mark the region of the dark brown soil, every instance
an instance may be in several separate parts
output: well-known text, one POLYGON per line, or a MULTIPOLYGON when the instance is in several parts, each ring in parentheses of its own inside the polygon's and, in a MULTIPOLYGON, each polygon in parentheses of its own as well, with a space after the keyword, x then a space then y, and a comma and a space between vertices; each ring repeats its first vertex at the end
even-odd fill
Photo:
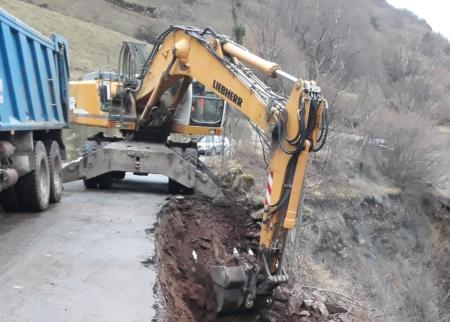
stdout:
POLYGON ((240 254, 244 253, 255 241, 247 238, 249 226, 253 219, 249 216, 247 208, 235 202, 225 206, 212 205, 210 201, 191 197, 187 198, 175 197, 169 200, 160 212, 160 226, 156 234, 158 266, 158 281, 165 305, 163 316, 167 322, 184 321, 218 321, 222 322, 247 321, 329 321, 318 310, 318 305, 325 305, 317 302, 306 307, 303 300, 307 298, 306 294, 299 295, 285 287, 281 287, 275 291, 273 304, 268 308, 257 311, 217 316, 215 312, 216 305, 214 293, 208 269, 209 265, 234 265, 233 247, 237 249, 240 254))
POLYGON ((241 252, 248 248, 249 242, 245 237, 245 225, 248 217, 243 209, 236 205, 213 207, 208 201, 192 198, 172 198, 161 210, 160 228, 157 233, 159 282, 166 302, 166 321, 216 321, 215 311, 216 305, 208 270, 209 265, 231 264, 234 259, 232 255, 233 247, 241 252), (194 259, 193 250, 197 255, 197 260, 194 259))

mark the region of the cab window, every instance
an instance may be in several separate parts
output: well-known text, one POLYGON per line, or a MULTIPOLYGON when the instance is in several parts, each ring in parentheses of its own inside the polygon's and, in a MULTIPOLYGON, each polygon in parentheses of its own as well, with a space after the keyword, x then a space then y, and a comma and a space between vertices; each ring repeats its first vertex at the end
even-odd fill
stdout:
POLYGON ((213 93, 206 90, 203 85, 198 83, 193 83, 193 97, 192 102, 191 117, 190 121, 191 125, 196 125, 221 126, 222 119, 224 107, 224 101, 213 93))

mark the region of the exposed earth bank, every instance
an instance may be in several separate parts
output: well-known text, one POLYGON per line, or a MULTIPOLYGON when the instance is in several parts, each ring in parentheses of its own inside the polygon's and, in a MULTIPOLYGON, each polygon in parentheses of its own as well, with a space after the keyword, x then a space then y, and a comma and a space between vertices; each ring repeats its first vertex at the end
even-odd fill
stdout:
POLYGON ((160 313, 159 320, 166 321, 305 321, 361 321, 361 316, 357 319, 340 306, 319 295, 291 289, 287 287, 280 287, 275 291, 272 304, 268 307, 251 312, 226 315, 215 315, 216 303, 208 269, 209 265, 233 265, 234 259, 232 252, 235 247, 239 253, 244 253, 249 248, 253 248, 257 242, 254 231, 256 220, 249 216, 250 208, 246 205, 238 202, 225 205, 216 205, 206 200, 193 197, 178 197, 170 198, 160 211, 160 226, 157 230, 156 238, 157 244, 158 289, 162 302, 159 309, 160 313))

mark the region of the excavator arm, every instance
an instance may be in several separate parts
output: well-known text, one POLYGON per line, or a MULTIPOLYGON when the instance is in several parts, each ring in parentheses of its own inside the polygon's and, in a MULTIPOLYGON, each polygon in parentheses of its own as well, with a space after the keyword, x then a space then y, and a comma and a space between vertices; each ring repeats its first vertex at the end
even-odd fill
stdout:
POLYGON ((288 278, 283 265, 289 231, 295 227, 303 192, 303 188, 309 153, 316 151, 324 144, 327 133, 327 104, 325 99, 320 96, 320 88, 313 82, 301 80, 282 71, 276 63, 267 61, 253 54, 224 36, 219 35, 210 29, 200 30, 190 27, 172 26, 159 37, 149 57, 144 65, 138 86, 129 89, 131 106, 137 117, 137 131, 146 127, 156 127, 163 128, 172 122, 174 114, 191 82, 195 80, 226 101, 228 105, 244 114, 261 132, 267 133, 271 140, 270 160, 267 171, 268 176, 257 263, 249 263, 241 258, 238 265, 234 267, 213 266, 211 274, 215 282, 218 296, 218 310, 236 310, 243 307, 252 308, 258 295, 268 295, 278 284, 287 282, 288 278), (281 77, 292 83, 292 89, 288 98, 278 95, 257 77, 252 70, 262 73, 270 77, 281 77), (164 93, 171 91, 169 102, 161 103, 164 93))

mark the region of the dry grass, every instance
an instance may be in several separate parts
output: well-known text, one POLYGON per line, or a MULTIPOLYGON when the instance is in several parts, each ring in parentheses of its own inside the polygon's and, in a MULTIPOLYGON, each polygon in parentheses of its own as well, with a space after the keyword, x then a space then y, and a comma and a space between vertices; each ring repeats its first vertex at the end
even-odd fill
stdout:
POLYGON ((69 43, 69 51, 71 71, 71 79, 79 79, 84 73, 109 66, 108 68, 117 68, 118 54, 123 40, 137 41, 130 37, 104 28, 94 24, 83 21, 43 8, 33 5, 13 0, 0 0, 0 6, 10 13, 31 26, 45 35, 54 32, 60 34, 68 39, 69 43))
POLYGON ((24 0, 27 2, 40 6, 44 6, 54 11, 63 15, 68 16, 90 23, 100 26, 104 28, 128 35, 133 35, 139 26, 150 24, 155 20, 151 18, 131 11, 125 10, 106 1, 102 0, 79 0, 75 1, 69 0, 24 0))
POLYGON ((145 6, 153 6, 159 8, 162 16, 161 20, 168 24, 190 24, 200 28, 209 26, 217 30, 218 32, 230 35, 232 27, 232 18, 231 11, 232 1, 208 0, 209 1, 199 0, 193 1, 193 5, 188 4, 189 1, 177 0, 127 0, 130 2, 136 3, 145 6))
POLYGON ((184 24, 197 26, 199 27, 210 26, 223 33, 230 34, 232 22, 231 11, 231 1, 220 1, 216 0, 202 1, 196 1, 192 6, 180 0, 127 0, 128 2, 138 4, 143 6, 156 7, 159 13, 159 18, 153 18, 120 7, 103 0, 79 0, 75 1, 69 0, 25 0, 28 2, 39 5, 46 6, 50 9, 71 17, 85 21, 94 23, 107 29, 113 30, 130 36, 134 36, 139 28, 151 29, 158 34, 164 30, 172 24, 184 24))

